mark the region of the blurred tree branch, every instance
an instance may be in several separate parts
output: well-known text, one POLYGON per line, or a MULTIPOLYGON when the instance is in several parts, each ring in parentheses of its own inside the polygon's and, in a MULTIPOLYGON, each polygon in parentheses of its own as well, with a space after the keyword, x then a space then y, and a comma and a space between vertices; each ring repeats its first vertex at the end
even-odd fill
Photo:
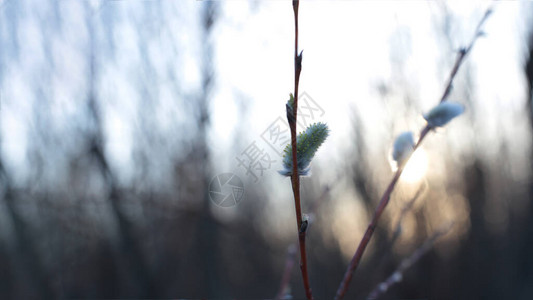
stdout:
MULTIPOLYGON (((343 279, 337 291, 335 299, 342 299, 346 293, 353 274, 356 269, 371 238, 380 218, 390 199, 392 193, 403 171, 403 167, 405 164, 420 145, 426 136, 432 129, 432 128, 428 123, 420 132, 418 140, 414 146, 413 151, 406 160, 404 164, 399 166, 383 195, 379 203, 360 243, 346 271, 343 279)), ((479 22, 474 35, 467 47, 460 50, 451 72, 445 88, 439 102, 441 103, 445 101, 452 88, 452 84, 459 68, 462 64, 464 59, 471 50, 475 42, 482 34, 481 28, 492 12, 490 7, 479 22)))

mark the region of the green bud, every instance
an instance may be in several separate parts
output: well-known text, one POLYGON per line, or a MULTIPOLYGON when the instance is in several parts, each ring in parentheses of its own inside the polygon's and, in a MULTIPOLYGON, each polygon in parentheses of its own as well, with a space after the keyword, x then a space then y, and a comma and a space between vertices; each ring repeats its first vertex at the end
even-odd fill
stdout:
MULTIPOLYGON (((326 124, 322 123, 316 123, 309 126, 305 131, 300 133, 297 137, 297 158, 298 174, 304 176, 309 174, 310 168, 310 164, 316 152, 322 143, 325 141, 329 134, 329 130, 326 124)), ((290 142, 284 150, 283 165, 284 169, 279 171, 280 174, 286 176, 291 176, 293 168, 292 151, 292 146, 290 142)))

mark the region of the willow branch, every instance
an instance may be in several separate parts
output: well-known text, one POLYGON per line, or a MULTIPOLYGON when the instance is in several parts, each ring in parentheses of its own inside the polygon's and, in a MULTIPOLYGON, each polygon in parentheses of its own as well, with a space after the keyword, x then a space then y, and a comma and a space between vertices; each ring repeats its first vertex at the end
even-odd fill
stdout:
POLYGON ((416 193, 413 197, 402 209, 400 215, 396 224, 395 229, 393 235, 391 239, 391 246, 393 246, 398 238, 400 237, 401 233, 402 224, 403 220, 409 211, 410 211, 414 204, 422 194, 422 192, 426 189, 426 185, 423 185, 418 189, 416 193))
POLYGON ((446 234, 450 231, 453 226, 452 222, 436 232, 429 238, 410 256, 402 261, 400 265, 395 272, 394 272, 383 282, 378 285, 369 295, 367 299, 376 299, 383 295, 392 285, 399 282, 403 279, 403 275, 407 269, 408 269, 424 256, 433 246, 440 237, 446 234))
POLYGON ((293 244, 291 244, 288 249, 287 253, 287 257, 285 265, 285 268, 280 285, 279 291, 275 299, 277 300, 282 299, 286 298, 284 297, 288 294, 287 292, 293 267, 294 265, 294 259, 296 252, 296 246, 293 244))
MULTIPOLYGON (((296 243, 292 243, 288 248, 287 253, 288 251, 287 259, 285 265, 284 272, 280 283, 280 287, 276 299, 282 299, 288 295, 289 295, 287 291, 290 279, 290 275, 292 271, 294 263, 294 259, 296 252, 296 243)), ((331 190, 331 184, 327 184, 323 189, 321 195, 318 200, 314 202, 309 211, 309 215, 308 226, 306 230, 308 233, 312 226, 311 226, 315 219, 314 217, 318 210, 319 206, 323 203, 325 199, 329 194, 331 190)), ((340 175, 337 175, 333 181, 334 182, 338 182, 340 175)))
POLYGON ((292 152, 293 168, 291 178, 292 186, 295 202, 295 206, 300 253, 300 267, 305 291, 307 299, 313 299, 309 281, 307 262, 307 257, 305 244, 306 240, 306 227, 302 225, 302 216, 300 196, 300 183, 297 162, 297 128, 298 94, 299 79, 301 71, 302 53, 298 54, 298 16, 299 0, 294 0, 293 3, 294 18, 295 24, 295 39, 294 62, 295 75, 294 82, 294 95, 293 114, 288 120, 291 133, 291 142, 292 152))
MULTIPOLYGON (((403 168, 412 155, 411 155, 402 166, 400 166, 394 175, 383 195, 366 230, 364 235, 348 267, 337 291, 335 299, 342 299, 346 293, 353 274, 358 266, 365 250, 369 242, 378 223, 379 219, 390 200, 390 197, 403 171, 403 168)), ((490 7, 485 13, 483 17, 477 25, 475 34, 467 47, 460 50, 447 82, 446 86, 439 102, 444 102, 451 91, 453 82, 459 69, 468 53, 470 52, 478 37, 480 37, 483 33, 481 29, 484 23, 493 11, 490 7)), ((426 136, 432 129, 428 124, 421 131, 417 142, 414 148, 415 152, 426 136)))

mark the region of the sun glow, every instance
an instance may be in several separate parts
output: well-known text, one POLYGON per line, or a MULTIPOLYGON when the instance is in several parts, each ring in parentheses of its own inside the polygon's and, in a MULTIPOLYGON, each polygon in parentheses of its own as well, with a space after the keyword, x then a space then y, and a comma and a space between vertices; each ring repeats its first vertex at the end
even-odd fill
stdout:
POLYGON ((428 163, 428 158, 426 152, 420 148, 415 151, 412 156, 407 163, 405 167, 401 176, 401 180, 406 182, 413 183, 420 181, 425 175, 427 171, 428 163))

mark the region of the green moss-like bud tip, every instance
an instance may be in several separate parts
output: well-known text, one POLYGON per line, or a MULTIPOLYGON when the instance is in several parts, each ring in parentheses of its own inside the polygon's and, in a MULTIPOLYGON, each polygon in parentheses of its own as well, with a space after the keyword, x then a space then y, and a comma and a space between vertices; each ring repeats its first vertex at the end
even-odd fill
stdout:
POLYGON ((292 93, 290 95, 290 99, 288 100, 287 105, 289 107, 293 110, 294 108, 294 97, 292 93))
MULTIPOLYGON (((309 175, 310 168, 310 164, 316 152, 323 142, 325 141, 329 134, 329 130, 326 124, 320 122, 311 125, 303 132, 300 133, 297 137, 297 158, 298 174, 304 176, 309 175)), ((284 153, 283 161, 282 161, 284 169, 279 171, 280 175, 288 176, 292 175, 293 166, 292 153, 292 146, 290 142, 285 148, 284 153)))

